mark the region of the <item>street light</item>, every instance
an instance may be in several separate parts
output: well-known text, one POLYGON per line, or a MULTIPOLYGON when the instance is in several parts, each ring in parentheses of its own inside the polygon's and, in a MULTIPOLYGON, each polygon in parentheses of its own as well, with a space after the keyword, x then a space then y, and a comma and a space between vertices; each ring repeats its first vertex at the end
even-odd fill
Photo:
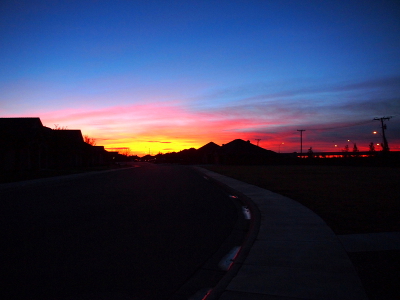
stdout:
POLYGON ((387 116, 389 117, 374 118, 374 120, 380 120, 381 124, 381 130, 382 134, 381 134, 383 139, 382 144, 382 151, 390 151, 389 145, 385 135, 385 129, 387 129, 387 127, 385 123, 384 125, 384 120, 389 120, 393 117, 391 116, 387 116))
MULTIPOLYGON (((382 143, 380 143, 375 144, 378 146, 382 146, 382 150, 386 149, 384 147, 385 143, 380 144, 382 143)), ((382 137, 383 137, 381 133, 376 131, 373 131, 374 136, 375 135, 378 134, 382 137)))
POLYGON ((278 150, 279 148, 278 153, 280 153, 280 146, 284 144, 285 143, 281 143, 280 145, 279 143, 278 150))

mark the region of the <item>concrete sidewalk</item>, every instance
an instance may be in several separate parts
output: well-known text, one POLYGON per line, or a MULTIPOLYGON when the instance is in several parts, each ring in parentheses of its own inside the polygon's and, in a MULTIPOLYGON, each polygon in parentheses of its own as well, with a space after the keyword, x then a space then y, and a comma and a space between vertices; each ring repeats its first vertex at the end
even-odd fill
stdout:
POLYGON ((355 300, 368 299, 356 271, 339 239, 320 217, 307 208, 293 200, 283 196, 255 186, 200 168, 196 168, 207 176, 248 197, 255 205, 253 209, 253 216, 259 218, 254 238, 246 243, 251 243, 248 255, 241 261, 235 261, 233 270, 228 272, 227 276, 214 288, 206 299, 235 300, 239 299, 250 300, 291 300, 310 299, 355 300))

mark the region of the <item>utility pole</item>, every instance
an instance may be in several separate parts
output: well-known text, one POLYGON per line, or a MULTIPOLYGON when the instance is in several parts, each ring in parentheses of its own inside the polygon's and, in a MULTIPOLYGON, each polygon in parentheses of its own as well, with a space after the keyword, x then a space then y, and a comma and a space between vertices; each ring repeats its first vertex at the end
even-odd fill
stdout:
POLYGON ((257 142, 257 146, 259 146, 259 141, 262 139, 255 139, 257 142))
POLYGON ((387 127, 385 123, 384 125, 384 120, 391 120, 389 119, 393 117, 391 116, 387 117, 375 118, 373 119, 375 120, 381 121, 382 134, 383 138, 383 146, 382 144, 383 151, 388 151, 390 150, 389 147, 385 134, 385 129, 387 129, 387 127))
POLYGON ((300 132, 300 136, 301 148, 301 155, 302 153, 302 137, 303 131, 306 131, 304 130, 296 130, 300 132))

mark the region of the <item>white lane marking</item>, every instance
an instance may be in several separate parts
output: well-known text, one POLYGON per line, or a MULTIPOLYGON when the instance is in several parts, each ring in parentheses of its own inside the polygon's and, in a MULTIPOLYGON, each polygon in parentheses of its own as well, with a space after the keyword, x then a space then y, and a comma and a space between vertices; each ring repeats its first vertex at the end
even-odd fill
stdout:
POLYGON ((222 258, 218 265, 221 269, 226 271, 229 270, 234 261, 234 260, 236 257, 241 248, 240 246, 235 246, 226 256, 222 258))
POLYGON ((245 219, 250 220, 251 218, 251 214, 249 208, 246 206, 242 206, 242 211, 244 215, 245 219))

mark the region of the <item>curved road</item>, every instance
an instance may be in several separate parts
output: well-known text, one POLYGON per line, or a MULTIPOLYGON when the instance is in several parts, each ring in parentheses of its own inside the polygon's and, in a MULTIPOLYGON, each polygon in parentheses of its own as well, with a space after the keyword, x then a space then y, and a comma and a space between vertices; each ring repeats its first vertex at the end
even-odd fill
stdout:
POLYGON ((95 174, 58 179, 44 180, 34 184, 8 187, 0 184, 0 216, 2 240, 1 252, 3 283, 1 299, 168 299, 180 299, 175 293, 220 247, 233 230, 238 218, 238 210, 226 193, 194 171, 190 167, 170 165, 139 164, 139 167, 95 174))

